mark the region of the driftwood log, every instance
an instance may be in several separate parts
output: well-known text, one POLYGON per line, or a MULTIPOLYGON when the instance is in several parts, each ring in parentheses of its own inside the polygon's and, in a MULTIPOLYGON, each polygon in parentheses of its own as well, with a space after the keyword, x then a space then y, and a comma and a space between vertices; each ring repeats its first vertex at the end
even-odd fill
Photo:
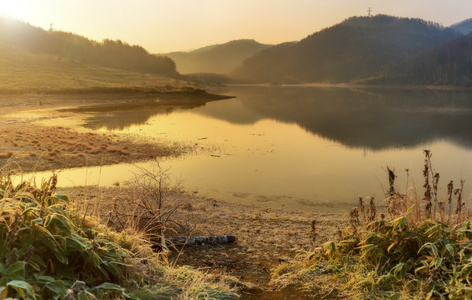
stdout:
POLYGON ((236 241, 236 237, 234 236, 202 236, 198 237, 188 237, 190 238, 182 237, 178 237, 169 239, 170 243, 174 245, 174 246, 191 245, 205 245, 226 244, 230 244, 236 241))
MULTIPOLYGON (((198 245, 207 245, 226 244, 230 244, 236 241, 236 236, 201 236, 199 237, 177 237, 168 239, 166 245, 170 248, 178 246, 191 245, 193 246, 198 245)), ((151 241, 153 250, 160 252, 164 250, 169 251, 168 247, 164 247, 160 242, 151 241)))

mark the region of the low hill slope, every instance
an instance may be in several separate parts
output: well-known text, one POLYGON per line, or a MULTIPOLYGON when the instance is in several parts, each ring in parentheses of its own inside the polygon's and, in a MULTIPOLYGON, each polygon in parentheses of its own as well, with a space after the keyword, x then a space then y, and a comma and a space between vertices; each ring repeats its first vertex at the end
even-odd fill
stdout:
POLYGON ((114 68, 137 72, 143 72, 163 75, 168 77, 181 78, 177 72, 175 64, 170 58, 151 54, 141 46, 135 45, 130 45, 120 40, 112 40, 106 39, 102 42, 94 41, 82 36, 68 32, 52 30, 47 31, 41 28, 30 25, 21 21, 0 16, 0 47, 7 48, 14 48, 18 47, 39 54, 47 54, 55 57, 59 61, 67 60, 79 63, 85 63, 98 65, 104 67, 114 68))
POLYGON ((176 62, 178 71, 185 74, 192 73, 209 73, 226 74, 232 71, 237 66, 241 64, 244 59, 252 56, 262 50, 271 46, 269 45, 261 44, 253 40, 236 40, 223 44, 212 45, 188 52, 176 52, 165 54, 176 62))
POLYGON ((46 93, 67 92, 106 92, 154 91, 172 91, 198 89, 194 84, 184 81, 169 78, 162 75, 127 71, 119 69, 105 67, 68 60, 58 60, 56 56, 40 53, 33 53, 18 47, 10 47, 0 46, 0 93, 21 93, 42 92, 46 93))
POLYGON ((237 78, 256 81, 281 83, 288 82, 343 82, 381 75, 382 67, 392 62, 447 41, 459 35, 455 30, 443 27, 437 24, 418 19, 401 18, 383 15, 378 15, 373 17, 352 17, 341 23, 313 34, 298 42, 281 44, 262 51, 256 55, 246 60, 242 64, 232 75, 237 78))

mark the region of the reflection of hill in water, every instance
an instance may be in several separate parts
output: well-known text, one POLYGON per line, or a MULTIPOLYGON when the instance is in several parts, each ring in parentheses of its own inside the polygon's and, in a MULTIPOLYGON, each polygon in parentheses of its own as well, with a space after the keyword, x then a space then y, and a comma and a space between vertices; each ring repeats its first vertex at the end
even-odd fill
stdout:
POLYGON ((275 119, 283 122, 296 123, 310 132, 341 143, 349 147, 367 148, 374 150, 396 147, 413 147, 440 139, 446 139, 472 149, 472 95, 465 92, 444 92, 424 90, 392 90, 380 89, 365 91, 356 91, 345 89, 336 89, 301 87, 273 87, 269 88, 255 87, 251 88, 238 89, 234 91, 245 107, 258 113, 263 117, 275 119))
POLYGON ((90 114, 91 116, 86 118, 84 127, 96 130, 101 128, 105 128, 108 130, 122 130, 133 125, 138 125, 146 123, 151 117, 161 114, 168 114, 180 109, 191 109, 205 105, 205 101, 182 101, 178 102, 150 102, 124 103, 102 106, 91 106, 65 110, 68 111, 90 114))
POLYGON ((310 132, 325 138, 339 142, 348 147, 363 148, 378 150, 396 147, 413 147, 443 139, 449 140, 464 147, 472 148, 472 92, 446 92, 423 90, 401 90, 377 89, 358 91, 340 88, 284 87, 234 87, 229 93, 237 95, 238 100, 217 102, 210 106, 206 106, 204 101, 142 102, 115 104, 106 106, 78 108, 72 111, 90 114, 87 118, 85 128, 96 129, 121 130, 133 125, 145 124, 151 117, 161 114, 168 114, 180 109, 190 109, 204 106, 196 111, 201 114, 238 124, 252 124, 264 118, 268 118, 288 123, 295 123, 310 132))

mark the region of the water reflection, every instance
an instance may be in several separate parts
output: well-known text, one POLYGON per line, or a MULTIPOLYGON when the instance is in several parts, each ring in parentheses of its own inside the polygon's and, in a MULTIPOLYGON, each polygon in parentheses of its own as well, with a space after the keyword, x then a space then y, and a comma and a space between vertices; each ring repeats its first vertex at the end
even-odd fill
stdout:
POLYGON ((153 117, 161 114, 165 115, 179 110, 192 109, 206 105, 206 101, 184 101, 163 101, 161 102, 155 101, 128 103, 123 103, 99 106, 89 106, 62 110, 60 111, 68 112, 83 113, 89 115, 85 121, 84 127, 95 130, 103 128, 110 130, 123 130, 131 126, 144 124, 153 117))
MULTIPOLYGON (((471 94, 467 92, 451 92, 424 90, 390 90, 386 89, 368 90, 357 90, 334 88, 292 87, 239 87, 229 91, 237 95, 244 107, 263 118, 269 118, 288 123, 295 123, 312 133, 340 143, 348 147, 375 150, 394 148, 410 148, 440 140, 448 140, 468 148, 472 148, 472 133, 469 129, 472 125, 472 103, 471 94)), ((241 113, 242 122, 239 122, 233 111, 230 118, 216 110, 204 110, 199 113, 236 123, 246 123, 245 111, 241 113)))
MULTIPOLYGON (((182 157, 161 161, 163 168, 171 168, 172 180, 182 180, 186 190, 223 200, 282 209, 325 210, 347 210, 357 201, 357 197, 375 196, 380 206, 384 197, 383 182, 386 187, 385 167, 396 168, 398 177, 397 182, 402 190, 406 186, 404 169, 409 169, 410 187, 422 182, 423 149, 430 149, 434 155, 434 169, 441 174, 440 191, 444 200, 445 186, 450 179, 455 183, 472 178, 472 139, 468 129, 472 121, 472 107, 469 94, 458 92, 440 92, 420 90, 357 90, 304 87, 231 87, 223 93, 238 96, 234 99, 204 103, 181 103, 177 105, 165 102, 118 105, 97 109, 92 107, 80 109, 87 118, 85 127, 112 130, 147 138, 161 138, 193 145, 195 150, 182 157)), ((111 185, 116 181, 124 182, 130 178, 132 165, 115 166, 66 170, 61 173, 61 184, 67 186, 80 185, 86 177, 88 183, 111 185)), ((149 169, 149 161, 139 165, 149 169)))
MULTIPOLYGON (((413 89, 408 90, 394 89, 358 90, 339 88, 290 87, 232 87, 225 93, 236 95, 238 101, 225 101, 225 105, 214 105, 195 112, 235 124, 253 124, 263 119, 271 119, 286 123, 295 123, 311 133, 342 144, 347 147, 374 150, 397 148, 412 148, 439 140, 447 140, 467 148, 472 148, 472 133, 469 129, 472 125, 472 103, 471 94, 467 92, 453 92, 413 89)), ((192 109, 205 106, 205 101, 163 102, 124 104, 73 109, 74 111, 90 114, 84 126, 91 129, 122 130, 131 126, 147 123, 153 116, 172 113, 177 110, 192 109)))

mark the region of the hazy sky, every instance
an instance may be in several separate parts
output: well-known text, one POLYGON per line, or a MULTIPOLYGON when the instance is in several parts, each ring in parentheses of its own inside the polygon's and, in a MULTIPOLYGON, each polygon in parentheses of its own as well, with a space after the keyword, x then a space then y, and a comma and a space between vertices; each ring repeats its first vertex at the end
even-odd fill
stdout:
POLYGON ((156 53, 194 49, 204 46, 245 38, 273 44, 301 39, 312 33, 340 22, 351 16, 367 15, 367 8, 372 7, 372 14, 387 14, 396 16, 420 18, 447 26, 472 17, 472 1, 467 0, 290 0, 0 0, 0 14, 12 16, 34 25, 49 29, 51 22, 56 30, 70 31, 100 41, 105 38, 120 39, 129 43, 141 45, 151 52, 156 53))

